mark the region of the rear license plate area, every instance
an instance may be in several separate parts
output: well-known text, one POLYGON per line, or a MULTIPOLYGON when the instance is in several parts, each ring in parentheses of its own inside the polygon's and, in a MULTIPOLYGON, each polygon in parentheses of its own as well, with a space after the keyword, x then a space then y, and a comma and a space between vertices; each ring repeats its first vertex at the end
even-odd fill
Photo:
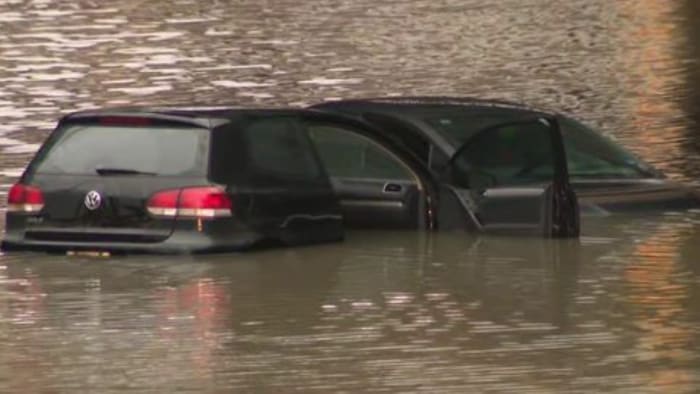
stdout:
POLYGON ((66 256, 75 257, 82 257, 103 258, 111 257, 111 253, 107 251, 91 250, 70 250, 66 252, 66 256))

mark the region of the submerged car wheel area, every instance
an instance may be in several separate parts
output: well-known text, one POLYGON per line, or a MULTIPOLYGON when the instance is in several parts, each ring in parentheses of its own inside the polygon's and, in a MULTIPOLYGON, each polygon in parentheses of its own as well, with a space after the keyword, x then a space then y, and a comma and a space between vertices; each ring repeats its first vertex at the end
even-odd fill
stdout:
POLYGON ((478 130, 441 162, 445 171, 439 175, 412 149, 386 131, 392 125, 376 124, 354 116, 314 110, 193 109, 139 108, 77 112, 63 118, 8 194, 6 233, 1 248, 8 250, 146 252, 208 252, 240 250, 268 242, 292 245, 343 240, 345 228, 439 229, 565 237, 578 236, 578 207, 568 179, 565 154, 557 119, 541 112, 478 130), (509 156, 496 136, 509 135, 511 146, 525 146, 518 157, 509 156), (514 163, 528 159, 528 169, 515 168, 514 163))

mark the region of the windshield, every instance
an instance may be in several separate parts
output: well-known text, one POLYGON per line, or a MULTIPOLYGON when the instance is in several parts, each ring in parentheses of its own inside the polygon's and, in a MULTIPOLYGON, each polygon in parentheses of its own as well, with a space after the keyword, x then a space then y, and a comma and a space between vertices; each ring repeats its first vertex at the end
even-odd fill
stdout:
POLYGON ((45 174, 110 175, 146 174, 151 175, 205 175, 209 133, 206 129, 182 127, 144 127, 81 125, 69 125, 57 131, 58 135, 37 158, 35 166, 36 172, 45 174))
MULTIPOLYGON (((651 167, 609 139, 578 122, 568 118, 559 117, 562 132, 566 151, 569 174, 572 179, 613 178, 619 178, 632 179, 656 177, 655 172, 651 167)), ((499 113, 489 114, 425 114, 423 120, 458 145, 462 145, 479 130, 501 123, 518 119, 521 115, 514 113, 499 113)))

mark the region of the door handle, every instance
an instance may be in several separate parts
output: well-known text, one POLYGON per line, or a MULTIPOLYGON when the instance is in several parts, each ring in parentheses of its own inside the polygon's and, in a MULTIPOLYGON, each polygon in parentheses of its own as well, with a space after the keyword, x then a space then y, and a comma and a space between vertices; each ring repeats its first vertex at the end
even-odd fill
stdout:
POLYGON ((383 188, 383 192, 386 193, 399 193, 401 192, 403 188, 400 184, 392 183, 386 183, 383 188))

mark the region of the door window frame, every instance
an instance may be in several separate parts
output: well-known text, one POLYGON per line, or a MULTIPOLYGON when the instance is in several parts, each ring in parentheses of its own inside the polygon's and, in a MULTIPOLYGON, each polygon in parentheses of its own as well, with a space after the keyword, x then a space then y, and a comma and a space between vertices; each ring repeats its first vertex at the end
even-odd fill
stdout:
POLYGON ((415 183, 422 192, 423 190, 421 178, 405 161, 381 143, 372 138, 354 127, 347 125, 330 122, 307 122, 305 126, 310 139, 315 148, 320 161, 323 165, 325 171, 329 178, 346 179, 356 179, 396 181, 410 181, 415 183), (364 176, 359 177, 349 176, 337 176, 331 173, 329 168, 324 161, 318 145, 313 136, 313 127, 322 127, 336 129, 339 133, 356 138, 364 142, 377 151, 384 153, 383 158, 388 158, 396 165, 406 172, 407 177, 399 178, 364 176))

